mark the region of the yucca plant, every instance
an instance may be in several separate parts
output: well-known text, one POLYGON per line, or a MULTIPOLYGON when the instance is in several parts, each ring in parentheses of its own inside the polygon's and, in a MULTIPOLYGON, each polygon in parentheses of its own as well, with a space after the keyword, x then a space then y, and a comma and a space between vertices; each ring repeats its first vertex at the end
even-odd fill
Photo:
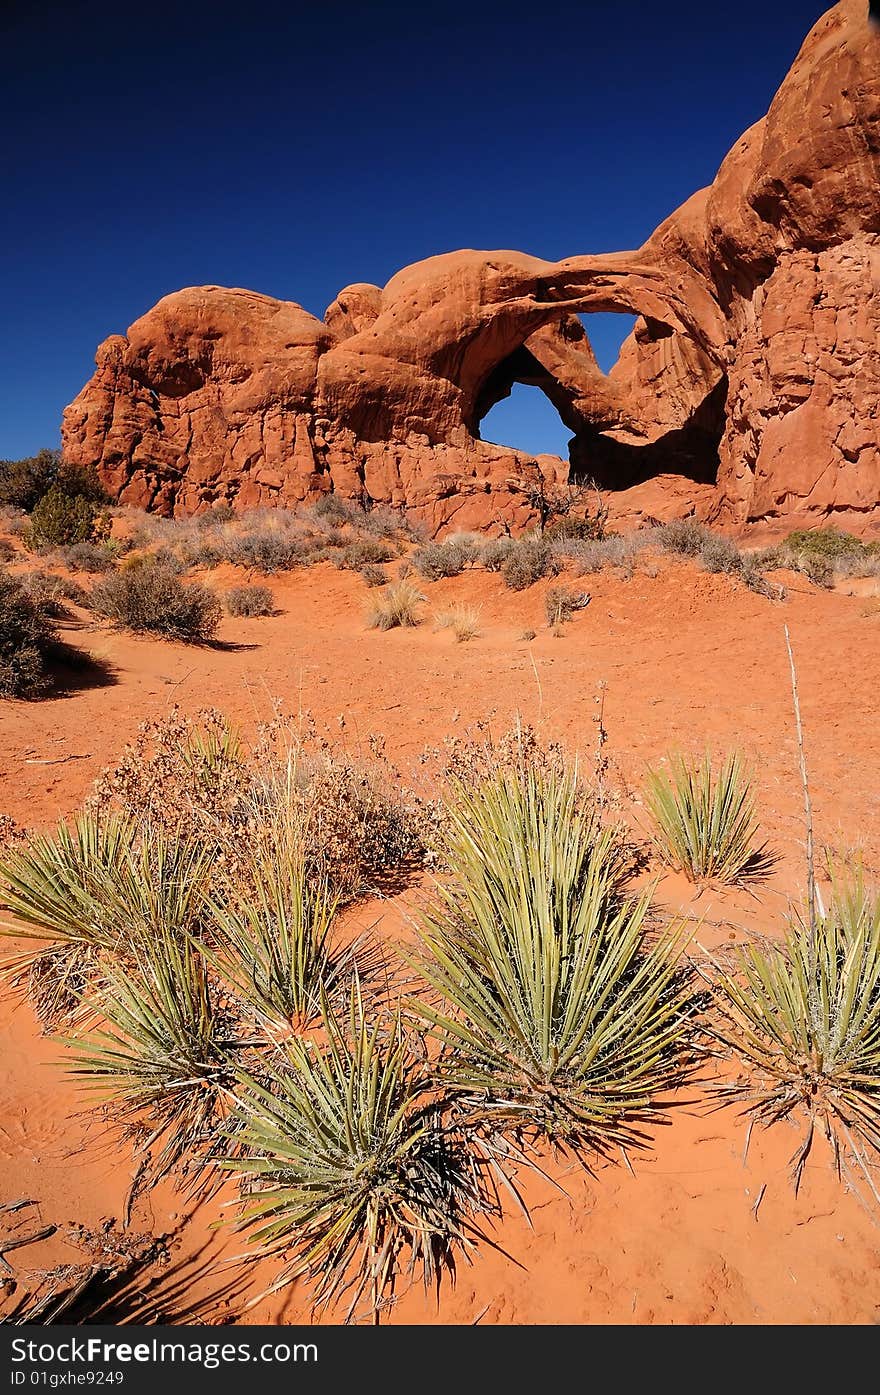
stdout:
POLYGON ((37 941, 39 948, 15 953, 4 962, 4 974, 13 981, 28 980, 38 1014, 49 1027, 76 1011, 96 967, 100 950, 124 958, 133 940, 169 929, 183 937, 193 930, 201 888, 210 870, 209 851, 190 840, 173 838, 150 825, 121 816, 78 815, 70 826, 62 822, 54 835, 35 835, 27 844, 7 850, 0 862, 0 897, 13 918, 0 923, 0 934, 37 941))
POLYGON ((50 1028, 74 1012, 94 970, 98 949, 112 947, 116 935, 107 906, 107 886, 128 849, 133 832, 127 820, 119 818, 99 819, 81 814, 69 825, 61 823, 54 835, 34 834, 26 844, 6 849, 0 860, 0 906, 12 915, 0 921, 0 936, 36 941, 36 948, 15 951, 3 960, 2 977, 14 984, 26 983, 41 1021, 50 1028))
POLYGON ((727 963, 712 958, 710 978, 715 1011, 709 1027, 721 1052, 740 1064, 741 1078, 717 1086, 719 1100, 743 1100, 750 1120, 766 1126, 791 1116, 802 1118, 805 1132, 791 1162, 795 1187, 799 1186, 817 1129, 830 1141, 838 1170, 857 1168, 879 1201, 876 1178, 880 1157, 880 894, 868 892, 860 875, 838 885, 827 914, 814 917, 812 927, 805 919, 794 918, 782 942, 765 941, 731 949, 727 963))
POLYGON ((619 893, 621 858, 618 835, 599 826, 593 807, 583 801, 575 772, 503 771, 472 789, 458 782, 446 811, 442 853, 448 872, 422 928, 423 952, 417 966, 440 1000, 414 1004, 439 1039, 441 1080, 457 1095, 467 1115, 495 1131, 568 1148, 583 1158, 642 1143, 644 1124, 663 1115, 663 1096, 684 1078, 690 1061, 688 990, 671 937, 648 945, 644 925, 649 897, 632 902, 619 893))
POLYGON ((693 882, 709 880, 731 883, 762 875, 766 871, 768 860, 764 845, 756 846, 758 831, 754 799, 741 756, 735 752, 715 771, 709 756, 694 763, 679 755, 672 758, 670 773, 650 769, 645 801, 656 826, 652 838, 661 859, 673 869, 682 871, 693 882))
POLYGON ((331 942, 338 902, 323 880, 307 873, 305 854, 293 820, 283 817, 273 819, 274 838, 257 834, 242 863, 236 867, 234 877, 208 894, 205 906, 212 944, 202 950, 222 978, 255 1013, 261 1025, 273 1032, 280 1027, 302 1027, 319 1014, 322 990, 329 994, 353 968, 362 941, 342 947, 331 942))
POLYGON ((399 1018, 368 1020, 356 981, 346 1018, 336 1018, 326 1005, 322 1041, 291 1038, 259 1078, 239 1076, 236 1139, 241 1154, 225 1163, 243 1182, 246 1198, 240 1222, 264 1254, 281 1255, 286 1262, 273 1289, 302 1276, 311 1282, 316 1307, 326 1307, 347 1298, 346 1321, 352 1320, 363 1300, 376 1322, 400 1275, 438 1286, 445 1270, 453 1271, 457 1252, 467 1256, 481 1236, 479 1219, 498 1214, 498 1198, 479 1155, 469 1150, 460 1131, 447 1122, 423 1057, 399 1018))
POLYGON ((157 926, 152 934, 140 936, 125 959, 112 954, 102 956, 103 981, 96 1002, 92 1028, 67 1043, 73 1049, 70 1070, 111 1103, 113 1120, 138 1141, 151 1185, 172 1171, 198 1182, 208 1159, 217 1152, 220 1124, 225 1116, 232 1067, 238 1046, 234 1025, 219 1009, 210 984, 208 965, 194 940, 170 927, 157 926))

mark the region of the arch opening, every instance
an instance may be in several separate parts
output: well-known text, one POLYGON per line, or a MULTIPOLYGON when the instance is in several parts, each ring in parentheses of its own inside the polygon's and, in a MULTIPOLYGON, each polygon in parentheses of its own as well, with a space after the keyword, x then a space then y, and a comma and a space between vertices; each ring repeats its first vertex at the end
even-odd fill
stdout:
POLYGON ((484 441, 511 448, 530 455, 551 454, 567 460, 573 438, 571 429, 566 427, 551 401, 541 389, 515 380, 504 395, 491 406, 479 425, 479 437, 484 441))
POLYGON ((572 483, 594 480, 609 490, 623 490, 661 474, 679 475, 707 485, 716 482, 727 389, 726 377, 698 344, 663 320, 618 311, 564 313, 533 332, 486 373, 474 398, 469 428, 475 437, 530 455, 551 454, 568 463, 572 483), (597 323, 598 331, 591 335, 592 321, 597 323))
POLYGON ((584 329, 593 351, 597 363, 601 371, 607 375, 618 361, 623 343, 633 330, 639 318, 636 314, 613 311, 582 312, 577 317, 584 329))

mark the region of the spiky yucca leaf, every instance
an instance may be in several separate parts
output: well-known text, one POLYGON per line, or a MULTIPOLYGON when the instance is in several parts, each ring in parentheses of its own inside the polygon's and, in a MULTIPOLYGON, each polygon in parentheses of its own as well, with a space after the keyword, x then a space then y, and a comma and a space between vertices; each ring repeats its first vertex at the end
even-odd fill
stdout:
POLYGON ((67 1043, 74 1049, 69 1069, 112 1102, 112 1118, 139 1141, 139 1146, 148 1158, 155 1143, 161 1146, 148 1171, 151 1183, 177 1168, 196 1179, 219 1145, 218 1127, 226 1113, 227 1090, 236 1044, 231 1025, 225 1022, 211 993, 207 965, 195 942, 167 927, 157 927, 153 935, 140 937, 126 961, 111 955, 102 958, 103 980, 93 1029, 67 1043))
POLYGON ((880 1160, 880 895, 868 893, 860 879, 839 885, 827 915, 816 919, 815 930, 798 918, 792 922, 783 943, 761 942, 732 950, 732 970, 715 961, 711 980, 717 1019, 709 1027, 720 1047, 742 1066, 742 1078, 718 1085, 719 1098, 745 1100, 748 1115, 765 1126, 792 1115, 803 1117, 806 1131, 792 1159, 795 1186, 799 1186, 817 1126, 830 1141, 838 1166, 858 1166, 879 1201, 875 1177, 880 1160))
POLYGON ((267 1065, 261 1080, 239 1076, 237 1141, 242 1152, 226 1164, 245 1184, 246 1200, 240 1222, 263 1253, 283 1255, 287 1262, 274 1288, 303 1275, 311 1282, 317 1307, 329 1306, 348 1294, 347 1321, 365 1296, 377 1321, 381 1302, 392 1294, 398 1276, 421 1276, 425 1284, 439 1284, 444 1269, 453 1270, 456 1253, 468 1255, 479 1237, 478 1218, 498 1214, 498 1198, 477 1155, 469 1151, 460 1133, 448 1126, 432 1088, 422 1054, 415 1049, 399 1018, 368 1021, 355 982, 347 1021, 337 1019, 325 1005, 325 1033, 323 1043, 294 1038, 267 1065))
POLYGON ((279 837, 270 840, 257 838, 236 870, 234 882, 210 891, 205 903, 214 948, 206 946, 203 951, 219 973, 257 1014, 264 1026, 303 1025, 320 1012, 321 988, 329 992, 345 973, 353 968, 357 946, 335 951, 330 941, 338 902, 324 883, 307 876, 304 852, 288 826, 276 827, 279 837))
POLYGON ((0 934, 28 937, 60 944, 76 943, 91 946, 112 947, 114 932, 107 915, 106 888, 134 838, 133 824, 123 817, 101 818, 91 815, 77 815, 70 826, 62 822, 54 835, 34 834, 25 845, 8 849, 0 859, 0 898, 16 920, 0 922, 0 934))
POLYGON ((662 1113, 661 1095, 682 1079, 688 1062, 689 999, 672 939, 649 947, 643 930, 648 898, 633 903, 619 896, 620 853, 615 833, 600 828, 592 810, 583 805, 574 773, 503 772, 470 790, 459 783, 447 810, 443 855, 450 871, 422 928, 421 972, 442 999, 441 1007, 416 1003, 415 1010, 430 1021, 440 1042, 442 1079, 466 1099, 468 1112, 495 1128, 535 1135, 580 1153, 585 1149, 601 1152, 641 1142, 643 1122, 662 1113))
POLYGON ((753 794, 739 753, 733 753, 714 772, 709 755, 699 762, 690 762, 680 755, 672 757, 670 774, 650 769, 645 802, 657 826, 652 839, 662 860, 694 881, 711 880, 734 882, 761 874, 768 862, 764 848, 755 846, 758 831, 753 794))
POLYGON ((183 938, 194 930, 203 886, 212 868, 209 852, 193 840, 172 837, 153 825, 117 816, 105 818, 81 814, 70 827, 62 822, 54 836, 37 835, 24 846, 10 851, 0 866, 0 892, 15 918, 0 925, 0 933, 35 940, 40 948, 10 955, 2 969, 10 982, 26 981, 40 1019, 50 1027, 77 1013, 96 969, 99 950, 125 958, 135 941, 168 930, 183 938))

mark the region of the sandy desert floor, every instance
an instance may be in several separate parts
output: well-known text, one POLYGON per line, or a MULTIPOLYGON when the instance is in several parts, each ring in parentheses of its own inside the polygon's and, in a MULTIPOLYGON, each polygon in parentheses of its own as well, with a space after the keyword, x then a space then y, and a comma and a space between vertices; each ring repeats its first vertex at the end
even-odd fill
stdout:
MULTIPOLYGON (((0 712, 0 811, 31 827, 46 826, 79 806, 101 768, 115 760, 142 720, 176 703, 189 712, 213 705, 247 726, 268 717, 273 700, 313 714, 321 730, 355 747, 377 732, 405 777, 423 750, 483 719, 500 734, 517 715, 592 760, 598 692, 604 683, 608 752, 623 815, 638 827, 643 768, 676 748, 721 753, 739 746, 754 766, 762 828, 778 860, 768 883, 755 892, 692 889, 678 876, 661 877, 656 897, 662 908, 695 916, 706 946, 778 929, 804 884, 802 808, 784 626, 789 625, 797 664, 818 842, 837 853, 859 851, 873 881, 880 876, 880 740, 877 722, 880 664, 878 582, 847 582, 831 593, 787 575, 788 599, 775 603, 677 560, 660 559, 627 579, 607 572, 583 580, 593 599, 557 639, 547 630, 543 605, 546 582, 513 594, 493 575, 470 573, 426 586, 426 624, 385 634, 365 629, 363 581, 325 565, 270 581, 280 613, 270 618, 223 620, 220 648, 199 649, 115 633, 82 617, 68 635, 107 665, 112 681, 38 703, 3 702, 0 712), (467 645, 432 627, 429 614, 455 599, 481 605, 481 634, 467 645)), ((880 1320, 880 1216, 838 1181, 822 1148, 813 1151, 798 1198, 787 1177, 798 1135, 786 1125, 754 1137, 744 1163, 745 1126, 732 1108, 710 1113, 693 1090, 631 1175, 624 1166, 602 1166, 593 1177, 547 1164, 565 1192, 533 1177, 524 1182, 532 1226, 512 1211, 493 1237, 513 1259, 487 1247, 436 1298, 417 1288, 403 1294, 387 1316, 389 1321, 457 1323, 870 1323, 880 1320)), ((40 1035, 28 1006, 0 1002, 3 1048, 0 1058, 0 1201, 35 1200, 29 1215, 59 1228, 50 1238, 9 1255, 16 1271, 75 1261, 82 1233, 121 1219, 132 1176, 131 1158, 103 1134, 80 1091, 62 1069, 63 1051, 40 1035)), ((246 1306, 272 1278, 267 1266, 237 1267, 240 1239, 211 1227, 222 1213, 223 1194, 190 1213, 180 1198, 163 1187, 135 1202, 131 1231, 172 1236, 169 1265, 149 1282, 173 1284, 212 1321, 309 1321, 308 1296, 298 1287, 246 1306)), ((391 937, 405 936, 421 891, 418 884, 391 898, 359 904, 352 915, 391 937)), ((205 579, 220 590, 242 576, 224 567, 205 579)))

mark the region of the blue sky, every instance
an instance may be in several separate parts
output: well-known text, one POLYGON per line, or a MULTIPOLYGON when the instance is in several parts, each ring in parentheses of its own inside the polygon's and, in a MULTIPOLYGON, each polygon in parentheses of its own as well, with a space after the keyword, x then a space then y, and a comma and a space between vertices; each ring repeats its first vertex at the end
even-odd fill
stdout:
MULTIPOLYGON (((404 264, 456 247, 515 248, 548 258, 636 247, 669 212, 711 178, 732 143, 765 109, 823 4, 742 0, 735 6, 670 3, 453 3, 429 13, 414 4, 286 3, 109 5, 100 0, 4 1, 0 15, 3 229, 0 239, 0 457, 14 457, 57 443, 61 410, 90 376, 96 344, 110 333, 121 332, 165 293, 192 283, 238 285, 298 301, 319 317, 340 287, 355 280, 383 283, 404 264)), ((484 436, 530 450, 562 450, 568 435, 536 389, 518 389, 485 420, 484 436)), ((625 318, 608 316, 594 336, 600 363, 612 362, 625 318)))

